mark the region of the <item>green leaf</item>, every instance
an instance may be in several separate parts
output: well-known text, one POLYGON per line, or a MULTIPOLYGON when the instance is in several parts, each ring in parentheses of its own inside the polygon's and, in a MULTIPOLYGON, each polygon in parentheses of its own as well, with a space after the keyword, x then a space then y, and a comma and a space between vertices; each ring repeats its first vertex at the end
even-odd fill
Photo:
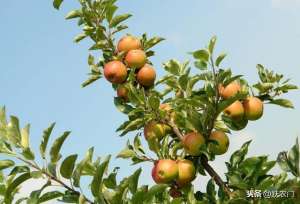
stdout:
POLYGON ((75 163, 78 156, 77 154, 72 154, 74 155, 71 155, 65 158, 65 159, 62 163, 60 169, 60 173, 62 176, 63 177, 67 179, 70 179, 72 174, 75 167, 75 163))
POLYGON ((6 115, 6 111, 4 106, 0 108, 0 128, 3 127, 5 127, 7 124, 6 115))
POLYGON ((108 166, 111 156, 107 156, 105 160, 98 166, 95 174, 93 178, 93 180, 91 184, 91 189, 93 196, 94 196, 100 199, 101 197, 101 193, 102 193, 101 189, 103 176, 108 167, 108 166))
POLYGON ((74 42, 77 43, 81 41, 82 40, 88 36, 84 33, 80 33, 82 34, 78 34, 74 39, 74 42))
POLYGON ((169 186, 165 184, 158 184, 156 185, 155 185, 150 188, 145 196, 145 200, 147 201, 151 201, 152 200, 154 196, 166 191, 166 188, 169 186))
POLYGON ((219 66, 225 57, 227 56, 226 53, 223 53, 221 54, 217 57, 216 62, 215 61, 217 67, 219 67, 219 66))
POLYGON ((117 173, 119 169, 119 167, 115 167, 113 171, 109 175, 107 178, 103 179, 103 182, 106 187, 111 189, 115 189, 117 184, 117 180, 116 179, 117 173))
POLYGON ((293 103, 290 101, 286 99, 276 99, 272 100, 268 103, 278 105, 283 107, 290 108, 294 108, 293 103))
POLYGON ((70 132, 68 131, 67 131, 63 133, 63 135, 56 139, 53 144, 50 150, 50 153, 51 163, 55 164, 61 157, 61 154, 59 153, 62 146, 66 138, 69 136, 70 132))
POLYGON ((149 99, 149 104, 153 110, 158 110, 160 104, 160 100, 157 96, 153 95, 151 95, 149 99))
POLYGON ((154 37, 152 38, 146 42, 145 46, 144 47, 145 50, 147 50, 151 48, 159 43, 164 40, 166 39, 159 37, 154 37))
POLYGON ((139 204, 143 202, 144 201, 144 197, 147 195, 148 191, 148 186, 142 185, 144 186, 139 187, 136 193, 134 193, 131 200, 132 204, 139 204))
POLYGON ((27 148, 29 147, 29 140, 30 128, 30 124, 27 124, 21 131, 21 146, 26 149, 27 148))
POLYGON ((123 132, 119 135, 122 136, 123 136, 127 134, 128 132, 136 130, 142 127, 144 123, 144 118, 137 118, 137 119, 130 121, 129 122, 123 130, 123 132))
POLYGON ((23 148, 22 154, 26 159, 30 160, 34 160, 35 158, 35 156, 33 152, 30 148, 25 148, 24 150, 23 148))
POLYGON ((43 137, 42 141, 40 145, 40 152, 43 159, 45 159, 45 154, 47 146, 49 139, 50 136, 55 125, 55 123, 52 123, 47 129, 43 131, 43 137))
POLYGON ((25 173, 21 175, 20 176, 13 180, 13 182, 8 185, 5 195, 5 201, 6 203, 10 203, 9 201, 12 199, 13 191, 20 185, 27 180, 31 178, 31 177, 30 173, 25 173))
POLYGON ((53 0, 53 7, 58 10, 60 7, 63 1, 64 0, 53 0))
POLYGON ((15 165, 14 161, 10 160, 1 160, 0 163, 0 171, 7 168, 11 167, 15 165))
POLYGON ((133 110, 134 108, 131 106, 125 103, 124 104, 124 100, 118 97, 115 97, 114 99, 114 103, 118 110, 123 113, 126 114, 127 114, 133 110))
POLYGON ((52 192, 48 192, 44 194, 40 197, 38 202, 41 203, 42 203, 55 199, 62 197, 64 194, 58 191, 50 191, 52 192))
POLYGON ((131 14, 121 14, 123 15, 118 15, 113 18, 110 22, 109 24, 110 28, 115 27, 122 22, 126 20, 132 16, 131 14))
POLYGON ((164 65, 164 69, 172 74, 177 75, 177 76, 180 75, 181 67, 180 63, 177 61, 173 59, 163 64, 164 65))
POLYGON ((20 145, 21 135, 19 124, 19 119, 17 117, 13 116, 11 116, 10 119, 10 121, 7 126, 7 136, 10 141, 15 145, 19 146, 20 145))
POLYGON ((211 55, 212 53, 213 55, 214 48, 216 43, 217 37, 215 36, 213 36, 210 41, 209 44, 208 49, 211 55))
POLYGON ((248 148, 251 142, 251 140, 246 142, 245 142, 240 149, 234 152, 231 156, 230 160, 230 164, 235 167, 236 167, 243 161, 245 157, 248 152, 248 148))
POLYGON ((207 62, 209 58, 210 55, 208 51, 206 50, 198 50, 194 52, 193 53, 193 57, 196 59, 203 60, 201 61, 207 62))
POLYGON ((133 195, 135 192, 136 194, 138 183, 139 178, 142 171, 142 169, 140 168, 134 172, 129 178, 129 189, 133 195))
POLYGON ((98 75, 94 74, 92 75, 85 81, 81 84, 82 88, 83 88, 91 84, 101 78, 102 77, 98 74, 96 74, 98 75))
POLYGON ((295 176, 296 176, 300 177, 300 154, 298 138, 297 137, 295 145, 292 148, 289 152, 288 155, 288 159, 290 163, 291 163, 294 168, 293 168, 295 172, 294 171, 295 176))
POLYGON ((77 18, 81 16, 82 14, 81 10, 73 10, 71 11, 66 15, 65 19, 68 19, 66 20, 70 19, 77 18))
POLYGON ((125 159, 134 157, 135 155, 136 157, 136 153, 132 150, 127 147, 121 151, 117 156, 117 158, 121 158, 125 159))

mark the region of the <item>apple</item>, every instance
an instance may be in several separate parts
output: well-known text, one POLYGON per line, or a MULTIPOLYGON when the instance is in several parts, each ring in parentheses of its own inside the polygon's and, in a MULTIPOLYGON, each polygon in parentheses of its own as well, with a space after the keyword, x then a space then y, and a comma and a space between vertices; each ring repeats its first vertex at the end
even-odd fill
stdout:
POLYGON ((195 132, 191 132, 185 135, 184 134, 183 142, 183 146, 186 152, 193 156, 199 156, 201 153, 200 149, 202 145, 206 144, 205 143, 205 139, 202 134, 195 132))
POLYGON ((112 83, 116 84, 120 84, 124 82, 126 80, 127 76, 127 69, 125 65, 120 61, 114 60, 116 61, 111 61, 105 64, 104 67, 104 75, 107 80, 112 83))
POLYGON ((142 48, 142 47, 141 43, 139 39, 133 36, 128 35, 123 37, 119 40, 117 47, 117 50, 120 52, 124 52, 126 53, 131 50, 138 50, 142 48))
POLYGON ((234 96, 239 92, 241 91, 241 86, 238 81, 234 81, 232 82, 225 87, 223 85, 219 85, 219 92, 220 96, 224 98, 225 99, 227 99, 234 96))
POLYGON ((150 140, 157 139, 158 141, 162 139, 166 134, 166 133, 165 129, 164 124, 158 123, 154 121, 151 121, 147 123, 144 128, 144 136, 146 140, 150 140))
POLYGON ((248 120, 257 120, 262 117, 264 108, 263 103, 259 98, 255 97, 248 97, 245 101, 244 99, 243 106, 245 111, 245 115, 248 120))
POLYGON ((121 98, 126 101, 128 101, 128 90, 124 85, 120 85, 119 87, 118 85, 117 92, 117 96, 121 98))
POLYGON ((225 109, 224 112, 226 115, 233 119, 238 120, 242 118, 243 118, 244 114, 244 108, 242 103, 238 100, 237 100, 225 109))
POLYGON ((182 159, 177 161, 178 169, 178 177, 176 181, 177 185, 180 187, 187 186, 185 185, 189 184, 195 179, 196 175, 196 170, 194 165, 192 161, 186 159, 182 159))
POLYGON ((227 135, 224 132, 220 131, 213 131, 208 139, 216 141, 218 144, 211 143, 209 144, 209 148, 211 152, 217 155, 221 155, 227 152, 229 145, 229 139, 227 135))
POLYGON ((141 68, 138 72, 137 75, 137 79, 138 83, 142 85, 143 86, 148 87, 153 86, 154 83, 156 78, 156 74, 155 69, 151 66, 147 64, 141 68))
POLYGON ((176 162, 176 161, 169 159, 163 159, 159 160, 155 163, 153 168, 152 171, 152 177, 155 182, 159 184, 164 183, 169 183, 175 180, 178 176, 178 166, 176 162))
POLYGON ((134 49, 136 50, 131 50, 127 53, 125 57, 125 61, 128 66, 128 67, 133 68, 139 68, 143 67, 146 63, 147 59, 146 53, 142 50, 134 49))

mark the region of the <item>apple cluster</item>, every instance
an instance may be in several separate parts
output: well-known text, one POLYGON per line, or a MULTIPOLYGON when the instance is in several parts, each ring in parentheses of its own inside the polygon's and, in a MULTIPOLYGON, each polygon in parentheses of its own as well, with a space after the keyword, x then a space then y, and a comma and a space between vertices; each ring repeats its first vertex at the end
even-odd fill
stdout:
MULTIPOLYGON (((234 121, 238 121, 244 119, 252 121, 260 119, 262 117, 264 108, 263 103, 259 98, 252 96, 248 96, 244 101, 237 100, 234 102, 224 110, 224 113, 234 121)), ((241 92, 241 86, 239 82, 238 81, 234 81, 224 87, 223 85, 219 85, 219 92, 220 96, 224 99, 228 99, 235 96, 237 93, 241 92)))
POLYGON ((127 35, 120 39, 117 45, 117 51, 121 59, 112 60, 104 65, 104 75, 107 80, 112 83, 119 85, 117 89, 117 96, 127 100, 127 96, 128 90, 123 85, 126 81, 128 77, 128 73, 129 69, 134 69, 135 71, 136 80, 141 86, 146 87, 150 87, 154 84, 156 77, 156 71, 151 65, 147 63, 147 56, 143 48, 141 41, 137 38, 130 35, 127 35))

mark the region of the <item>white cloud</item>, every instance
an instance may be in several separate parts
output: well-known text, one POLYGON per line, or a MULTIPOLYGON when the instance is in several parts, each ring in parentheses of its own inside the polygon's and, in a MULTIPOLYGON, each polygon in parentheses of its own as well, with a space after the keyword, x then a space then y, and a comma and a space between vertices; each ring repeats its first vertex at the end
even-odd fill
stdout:
POLYGON ((300 6, 300 0, 272 0, 272 6, 275 8, 292 8, 296 6, 300 6))

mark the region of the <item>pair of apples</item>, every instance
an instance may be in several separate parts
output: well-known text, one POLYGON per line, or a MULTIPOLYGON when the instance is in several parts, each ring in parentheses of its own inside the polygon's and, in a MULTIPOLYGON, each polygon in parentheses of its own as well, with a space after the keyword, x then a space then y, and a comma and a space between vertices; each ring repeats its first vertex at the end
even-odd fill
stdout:
POLYGON ((127 78, 128 72, 127 67, 137 69, 136 79, 138 83, 145 87, 149 87, 153 85, 156 78, 156 71, 151 65, 147 64, 147 56, 145 52, 142 48, 141 41, 137 38, 128 35, 123 37, 118 43, 117 48, 118 52, 125 54, 124 58, 120 60, 113 60, 109 62, 104 65, 104 75, 106 79, 110 82, 114 84, 121 84, 125 82, 127 78))

